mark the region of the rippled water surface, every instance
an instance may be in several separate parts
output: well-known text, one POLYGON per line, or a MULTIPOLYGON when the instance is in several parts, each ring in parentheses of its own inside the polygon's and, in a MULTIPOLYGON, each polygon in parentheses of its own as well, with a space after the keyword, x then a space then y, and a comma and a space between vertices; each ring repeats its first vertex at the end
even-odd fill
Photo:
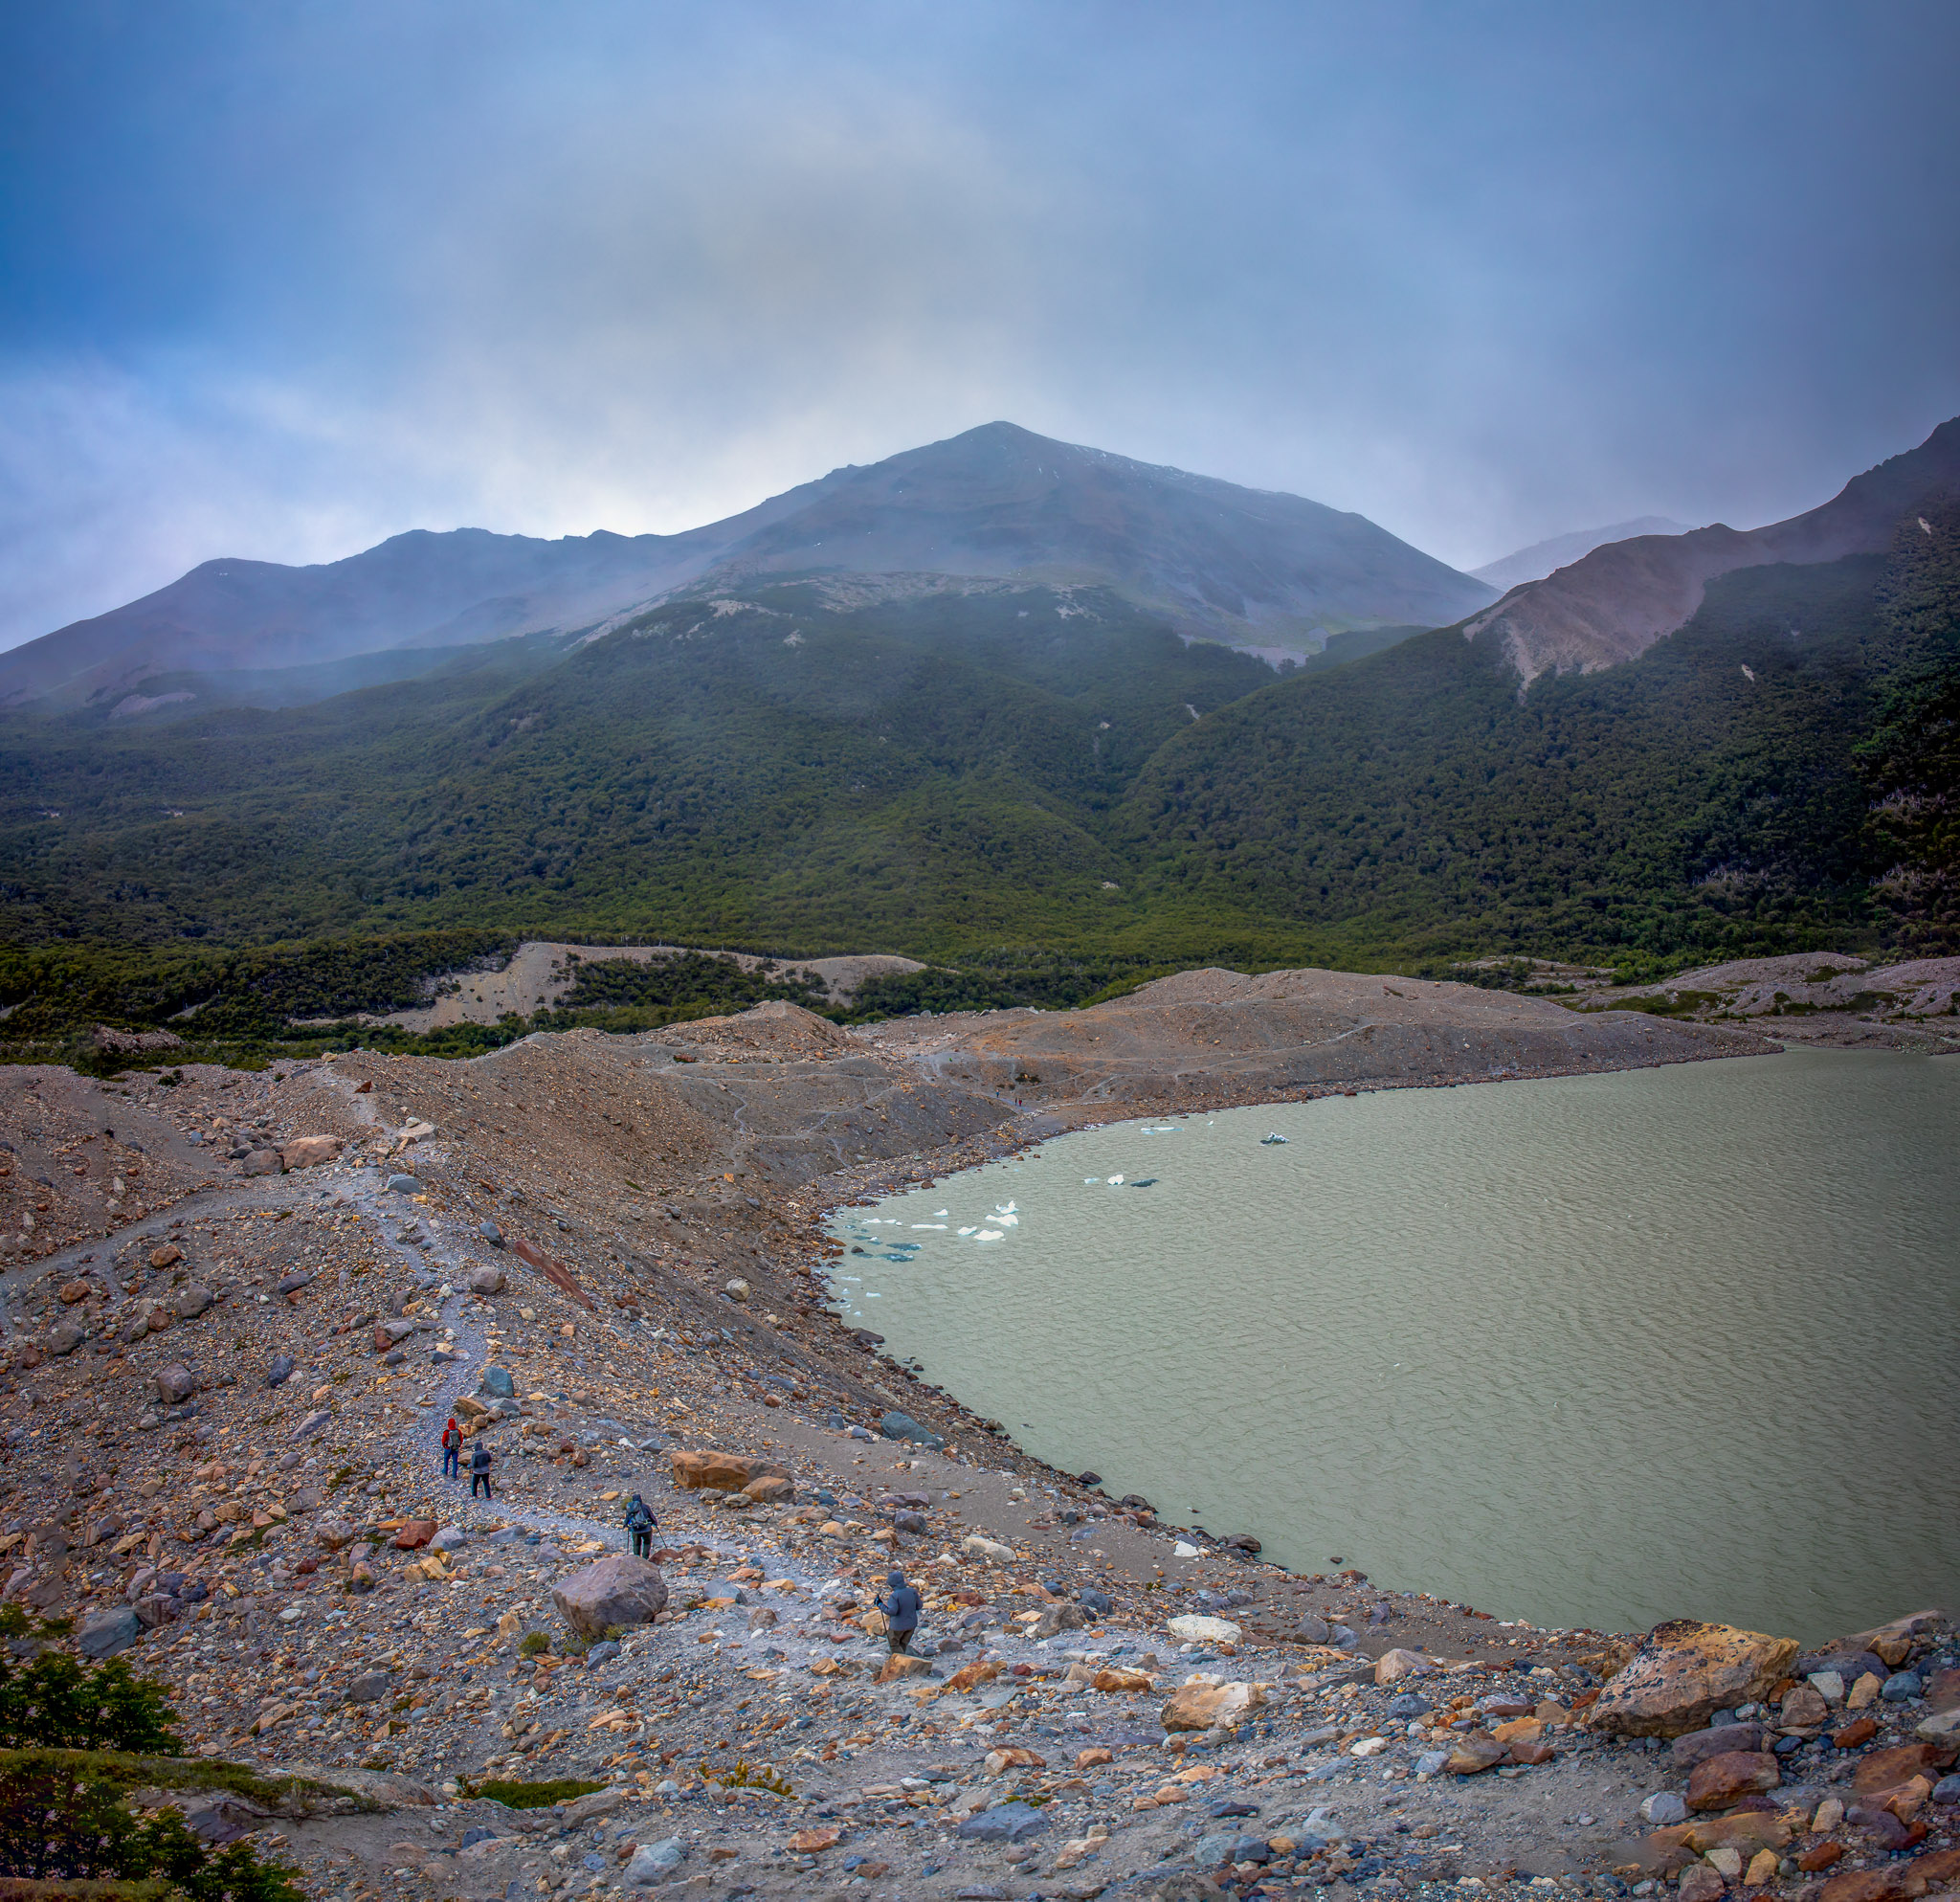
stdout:
POLYGON ((1960 1596, 1960 1060, 1800 1051, 1595 1077, 1373 1094, 1082 1131, 838 1222, 851 1244, 835 1290, 900 1354, 1057 1466, 1102 1472, 1111 1493, 1144 1492, 1169 1519, 1258 1535, 1272 1558, 1311 1570, 1339 1555, 1388 1587, 1421 1589, 1534 1622, 1630 1629, 1686 1614, 1817 1639, 1960 1596))

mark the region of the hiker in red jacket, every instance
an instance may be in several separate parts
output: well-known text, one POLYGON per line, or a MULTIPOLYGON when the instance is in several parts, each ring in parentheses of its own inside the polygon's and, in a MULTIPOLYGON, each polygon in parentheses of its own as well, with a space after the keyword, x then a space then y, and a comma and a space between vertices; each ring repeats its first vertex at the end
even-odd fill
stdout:
POLYGON ((463 1438, 456 1417, 450 1416, 440 1437, 440 1443, 443 1455, 443 1474, 445 1478, 459 1477, 459 1453, 463 1438))

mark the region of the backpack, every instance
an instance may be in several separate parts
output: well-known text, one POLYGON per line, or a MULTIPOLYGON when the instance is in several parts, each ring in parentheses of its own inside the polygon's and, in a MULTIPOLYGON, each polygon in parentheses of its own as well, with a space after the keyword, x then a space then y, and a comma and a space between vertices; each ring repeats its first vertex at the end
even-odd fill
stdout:
POLYGON ((444 1450, 458 1449, 462 1443, 462 1436, 458 1428, 445 1426, 439 1443, 444 1450))

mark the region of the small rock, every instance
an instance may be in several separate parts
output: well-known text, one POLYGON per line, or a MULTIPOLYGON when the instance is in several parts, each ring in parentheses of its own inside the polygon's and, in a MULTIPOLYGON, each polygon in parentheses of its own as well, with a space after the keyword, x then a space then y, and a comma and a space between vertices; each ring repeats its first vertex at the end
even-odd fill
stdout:
POLYGON ((189 1369, 178 1362, 159 1370, 154 1376, 154 1384, 159 1399, 167 1405, 178 1405, 191 1398, 195 1391, 195 1380, 189 1369))
POLYGON ((1651 1794, 1638 1806, 1641 1817, 1657 1827, 1668 1827, 1685 1823, 1689 1814, 1686 1804, 1679 1792, 1661 1791, 1651 1794))
POLYGON ((390 1193, 412 1196, 420 1193, 423 1185, 416 1175, 399 1173, 390 1175, 387 1179, 386 1188, 390 1193))
POLYGON ((515 1399, 514 1380, 508 1369, 495 1365, 485 1365, 479 1377, 479 1393, 501 1399, 515 1399))
POLYGON ((1731 1724, 1688 1734, 1674 1740, 1669 1753, 1672 1763, 1679 1770, 1687 1770, 1711 1757, 1732 1752, 1755 1752, 1763 1747, 1763 1730, 1754 1724, 1731 1724))
POLYGON ((1326 1622, 1310 1613, 1303 1615, 1298 1620, 1294 1629, 1294 1637, 1297 1642, 1315 1645, 1325 1645, 1329 1642, 1330 1628, 1326 1622))
POLYGON ((289 1294, 297 1292, 312 1283, 316 1278, 314 1270, 297 1269, 281 1276, 275 1285, 275 1293, 289 1294))
POLYGON ((1841 1705, 1845 1699, 1846 1688, 1842 1675, 1834 1668, 1809 1673, 1808 1682, 1830 1706, 1841 1705))
POLYGON ((479 1231, 485 1241, 494 1246, 503 1246, 503 1236, 500 1227, 493 1220, 485 1220, 479 1226, 479 1231))
POLYGON ((1885 1701, 1899 1703, 1911 1701, 1923 1695, 1924 1688, 1921 1678, 1911 1670, 1894 1672, 1883 1683, 1881 1694, 1885 1701))
POLYGON ((388 1693, 391 1681, 388 1673, 380 1670, 370 1670, 357 1674, 347 1686, 346 1696, 349 1703, 362 1706, 376 1703, 388 1693))
POLYGON ((66 1356, 80 1347, 86 1336, 82 1328, 73 1321, 62 1323, 51 1331, 47 1338, 48 1351, 57 1356, 66 1356))
POLYGON ((1114 1602, 1110 1596, 1099 1590, 1083 1589, 1079 1595, 1079 1601, 1091 1616, 1099 1619, 1110 1616, 1114 1609, 1114 1602))
POLYGON ((1713 1756, 1696 1766, 1690 1777, 1685 1797, 1688 1808, 1698 1811, 1730 1807, 1746 1796, 1777 1788, 1782 1779, 1773 1754, 1737 1751, 1713 1756))
POLYGON ((623 1647, 615 1641, 604 1640, 591 1645, 586 1654, 585 1663, 588 1669, 597 1668, 621 1655, 623 1647))
POLYGON ((178 1291, 172 1304, 175 1312, 180 1319, 191 1319, 200 1316, 212 1305, 213 1297, 210 1288, 194 1283, 186 1286, 178 1291))
POLYGON ((1188 1614, 1169 1619, 1167 1628, 1173 1637, 1184 1643, 1217 1645, 1238 1643, 1242 1635, 1241 1626, 1230 1621, 1195 1614, 1188 1614))
MULTIPOLYGON (((183 1260, 182 1252, 176 1245, 167 1243, 152 1251, 148 1259, 150 1267, 156 1270, 162 1270, 174 1265, 183 1260)), ((82 1283, 84 1293, 87 1286, 82 1283)), ((64 1299, 67 1293, 63 1289, 64 1299)))
POLYGON ((268 1388, 277 1388, 289 1378, 296 1370, 297 1363, 290 1354, 280 1354, 275 1356, 268 1370, 266 1384, 268 1388))
POLYGON ((1414 1692, 1403 1692, 1391 1699, 1387 1707, 1387 1714, 1391 1717, 1402 1721, 1407 1721, 1429 1713, 1433 1708, 1429 1700, 1414 1692))
POLYGON ((483 1266, 472 1270, 468 1277, 467 1286, 472 1293, 480 1296, 494 1295, 502 1291, 505 1286, 505 1277, 502 1270, 494 1266, 483 1266))
POLYGON ((260 1176, 282 1173, 283 1165, 279 1152, 276 1150, 264 1149, 248 1152, 241 1165, 241 1173, 248 1177, 260 1176))
POLYGON ((1715 1902, 1726 1893, 1726 1886, 1720 1873, 1706 1862, 1695 1862, 1682 1871, 1677 1891, 1680 1902, 1715 1902))
POLYGON ((332 1417, 326 1409, 318 1409, 311 1412, 295 1426, 288 1439, 295 1442, 311 1437, 324 1427, 332 1417))
POLYGON ((1934 1785, 1930 1795, 1930 1801, 1944 1805, 1960 1804, 1960 1775, 1948 1775, 1942 1777, 1934 1785))

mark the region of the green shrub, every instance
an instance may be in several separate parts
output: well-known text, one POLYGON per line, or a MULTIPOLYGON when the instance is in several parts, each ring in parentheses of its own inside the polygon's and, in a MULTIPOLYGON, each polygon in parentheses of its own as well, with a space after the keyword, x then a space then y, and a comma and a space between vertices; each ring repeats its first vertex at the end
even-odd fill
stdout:
POLYGON ((541 1631, 534 1630, 525 1634, 518 1646, 521 1656, 535 1656, 547 1652, 550 1648, 550 1641, 547 1635, 541 1631))
POLYGON ((31 1879, 160 1879, 190 1902, 306 1902, 291 1869, 260 1859, 244 1843, 212 1850, 191 1834, 174 1806, 141 1816, 129 1810, 116 1782, 96 1773, 87 1760, 51 1752, 18 1756, 0 1768, 0 1870, 31 1879))
POLYGON ((607 1787, 605 1782, 574 1779, 537 1781, 488 1779, 474 1782, 458 1778, 458 1787, 465 1799, 494 1801, 513 1809, 540 1808, 569 1801, 607 1787))
POLYGON ((91 1668, 66 1653, 50 1650, 24 1667, 0 1652, 0 1748, 110 1750, 165 1755, 181 1752, 182 1743, 171 1728, 173 1716, 166 1688, 153 1680, 137 1678, 123 1660, 114 1659, 91 1668))

